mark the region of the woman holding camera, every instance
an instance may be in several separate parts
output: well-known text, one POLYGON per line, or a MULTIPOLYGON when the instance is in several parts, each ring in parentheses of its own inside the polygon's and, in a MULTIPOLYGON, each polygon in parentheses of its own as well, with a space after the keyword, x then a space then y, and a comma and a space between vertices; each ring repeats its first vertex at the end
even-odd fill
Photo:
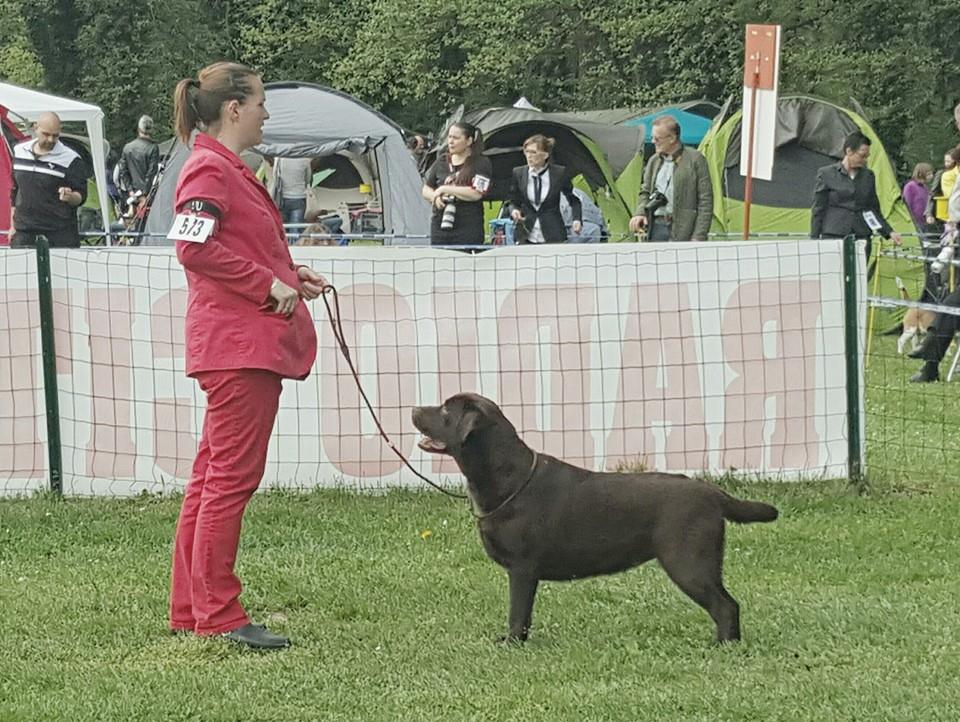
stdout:
POLYGON ((526 235, 522 243, 534 244, 549 243, 561 243, 567 241, 567 233, 560 207, 561 193, 566 197, 570 205, 573 218, 572 230, 575 235, 580 233, 582 226, 582 205, 579 198, 574 194, 570 176, 566 167, 549 163, 555 140, 537 133, 524 141, 523 151, 527 164, 513 169, 509 201, 512 206, 511 217, 516 223, 522 223, 526 235))
POLYGON ((483 154, 482 136, 478 128, 466 122, 460 121, 451 125, 447 134, 447 154, 439 157, 426 174, 421 196, 432 204, 431 245, 481 245, 485 240, 482 200, 489 191, 492 177, 492 164, 483 154))

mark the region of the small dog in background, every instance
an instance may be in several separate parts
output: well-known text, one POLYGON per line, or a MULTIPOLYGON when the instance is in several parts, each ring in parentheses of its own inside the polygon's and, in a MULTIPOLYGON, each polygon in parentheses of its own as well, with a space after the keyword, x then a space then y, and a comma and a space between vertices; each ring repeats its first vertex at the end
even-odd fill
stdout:
POLYGON ((337 239, 331 235, 327 226, 321 223, 314 223, 305 228, 294 245, 303 246, 334 246, 338 245, 337 239))
MULTIPOLYGON (((920 336, 925 335, 935 319, 935 312, 916 308, 908 308, 903 319, 903 330, 897 342, 897 348, 898 354, 903 354, 905 346, 909 339, 912 343, 912 350, 919 349, 920 336)), ((897 276, 895 280, 901 300, 912 300, 901 278, 897 276)))

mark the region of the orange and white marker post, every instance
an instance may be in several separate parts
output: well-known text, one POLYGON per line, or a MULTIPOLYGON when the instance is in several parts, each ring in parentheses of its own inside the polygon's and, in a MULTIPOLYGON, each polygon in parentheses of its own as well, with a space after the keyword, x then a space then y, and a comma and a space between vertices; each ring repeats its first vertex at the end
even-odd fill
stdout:
POLYGON ((749 239, 753 179, 758 178, 769 181, 772 177, 777 119, 777 101, 780 43, 780 25, 747 24, 746 28, 745 45, 743 108, 741 130, 741 160, 740 171, 745 177, 743 239, 749 239), (743 133, 743 122, 747 123, 748 133, 743 133))

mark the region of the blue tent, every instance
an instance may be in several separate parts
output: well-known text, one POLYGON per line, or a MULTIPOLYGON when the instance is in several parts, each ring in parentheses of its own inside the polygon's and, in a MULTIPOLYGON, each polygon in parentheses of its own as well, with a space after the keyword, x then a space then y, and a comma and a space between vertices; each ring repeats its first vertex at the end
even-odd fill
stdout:
POLYGON ((676 108, 666 108, 651 113, 626 120, 622 125, 651 127, 654 120, 660 117, 668 115, 673 117, 680 124, 681 132, 681 142, 692 147, 697 147, 711 127, 712 119, 684 110, 676 108))
MULTIPOLYGON (((572 114, 589 121, 611 125, 642 126, 648 130, 655 119, 664 115, 670 115, 678 121, 681 127, 681 141, 688 146, 696 147, 707 133, 711 126, 714 118, 720 111, 720 106, 708 100, 692 100, 657 107, 612 109, 581 111, 576 111, 572 114)), ((652 152, 652 145, 647 132, 647 156, 652 152)))

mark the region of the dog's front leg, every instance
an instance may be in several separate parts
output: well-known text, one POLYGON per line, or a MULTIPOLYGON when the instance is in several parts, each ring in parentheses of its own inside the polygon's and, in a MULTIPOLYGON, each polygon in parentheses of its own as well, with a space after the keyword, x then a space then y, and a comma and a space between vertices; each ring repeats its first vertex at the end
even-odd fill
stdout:
POLYGON ((503 641, 512 642, 525 642, 528 637, 532 619, 532 611, 539 580, 535 577, 525 573, 509 571, 509 595, 510 599, 509 608, 508 631, 503 641))

